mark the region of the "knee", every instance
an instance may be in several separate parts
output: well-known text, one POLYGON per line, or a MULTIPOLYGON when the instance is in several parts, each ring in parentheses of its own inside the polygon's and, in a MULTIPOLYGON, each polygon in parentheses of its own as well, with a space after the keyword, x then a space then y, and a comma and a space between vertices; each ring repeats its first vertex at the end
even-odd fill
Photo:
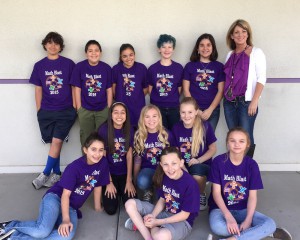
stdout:
POLYGON ((125 208, 127 213, 132 211, 133 210, 137 209, 136 202, 134 199, 131 199, 127 200, 125 204, 125 208))
POLYGON ((268 217, 265 222, 264 225, 264 229, 267 235, 273 234, 274 233, 276 229, 276 225, 275 221, 271 218, 268 217))
POLYGON ((113 206, 108 206, 110 207, 106 207, 104 208, 105 212, 109 215, 114 215, 117 211, 117 207, 113 206))
POLYGON ((49 236, 53 229, 48 228, 44 226, 39 226, 34 232, 33 230, 31 234, 30 232, 30 236, 37 239, 41 239, 45 238, 49 236))
POLYGON ((153 240, 160 240, 162 239, 167 240, 171 240, 172 238, 171 232, 169 231, 158 231, 152 234, 152 236, 153 240))
POLYGON ((138 175, 137 181, 137 185, 139 189, 143 190, 147 190, 151 185, 152 182, 151 179, 150 179, 146 176, 139 174, 141 175, 138 175))

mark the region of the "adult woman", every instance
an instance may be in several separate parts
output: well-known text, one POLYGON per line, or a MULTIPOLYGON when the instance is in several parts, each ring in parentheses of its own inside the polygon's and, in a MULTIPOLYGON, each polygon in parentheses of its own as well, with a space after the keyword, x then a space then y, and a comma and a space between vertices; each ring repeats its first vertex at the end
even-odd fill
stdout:
POLYGON ((249 23, 244 20, 238 19, 229 28, 226 39, 227 44, 232 51, 228 53, 226 63, 224 67, 226 78, 224 92, 224 110, 226 122, 229 129, 238 126, 242 127, 250 134, 251 145, 247 154, 251 157, 253 156, 255 147, 253 135, 254 124, 258 111, 258 101, 266 81, 266 61, 265 56, 261 49, 254 47, 252 41, 252 32, 249 23))

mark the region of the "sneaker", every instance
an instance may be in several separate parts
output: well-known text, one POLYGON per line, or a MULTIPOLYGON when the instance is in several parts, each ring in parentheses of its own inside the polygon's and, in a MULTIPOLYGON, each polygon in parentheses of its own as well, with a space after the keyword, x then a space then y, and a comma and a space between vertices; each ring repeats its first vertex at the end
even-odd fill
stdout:
POLYGON ((1 240, 3 239, 7 239, 15 230, 13 229, 6 233, 5 231, 5 227, 12 221, 8 221, 6 222, 1 222, 0 225, 0 238, 1 240))
POLYGON ((208 205, 207 202, 206 194, 204 193, 205 194, 200 194, 200 209, 201 211, 206 210, 208 205))
POLYGON ((38 177, 35 179, 34 179, 32 183, 35 188, 36 189, 38 190, 39 189, 45 184, 49 177, 50 176, 45 175, 44 173, 40 173, 38 177))
POLYGON ((144 201, 151 202, 153 194, 154 193, 150 190, 148 190, 144 191, 144 193, 142 199, 144 201))
POLYGON ((292 240, 292 236, 291 235, 286 229, 282 228, 276 228, 275 232, 273 234, 273 238, 275 238, 283 240, 292 240))
POLYGON ((130 218, 128 218, 125 222, 125 228, 132 231, 137 231, 137 228, 136 227, 130 218))
POLYGON ((62 176, 54 173, 51 173, 51 174, 48 179, 43 185, 44 187, 48 187, 48 188, 52 187, 55 183, 59 181, 61 177, 62 176))
POLYGON ((217 238, 211 234, 209 234, 207 238, 207 240, 218 240, 218 238, 217 238))
POLYGON ((6 233, 2 235, 0 235, 0 240, 10 240, 10 236, 17 230, 13 229, 11 230, 6 233))

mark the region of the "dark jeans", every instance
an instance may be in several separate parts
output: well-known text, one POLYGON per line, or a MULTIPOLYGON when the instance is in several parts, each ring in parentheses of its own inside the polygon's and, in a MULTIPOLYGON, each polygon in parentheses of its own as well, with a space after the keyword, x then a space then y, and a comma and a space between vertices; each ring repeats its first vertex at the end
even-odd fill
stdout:
POLYGON ((124 175, 111 175, 113 183, 117 191, 117 197, 115 198, 107 198, 109 197, 105 196, 106 186, 103 186, 102 191, 103 206, 106 213, 110 215, 112 215, 116 213, 118 209, 119 205, 119 198, 122 199, 123 205, 129 199, 128 194, 127 192, 125 195, 124 191, 126 186, 127 175, 126 174, 124 175))
POLYGON ((162 122, 164 127, 170 130, 172 130, 173 126, 180 121, 180 118, 179 107, 159 107, 160 113, 161 111, 162 118, 162 122))
POLYGON ((220 114, 220 106, 216 107, 218 108, 215 108, 210 117, 207 121, 210 123, 214 131, 215 131, 219 120, 220 114))
POLYGON ((248 108, 251 102, 252 101, 245 101, 244 97, 237 97, 236 101, 228 101, 225 97, 223 101, 225 118, 228 128, 231 129, 238 126, 244 128, 249 134, 251 142, 251 145, 254 145, 254 138, 253 133, 255 120, 258 113, 258 108, 256 114, 253 116, 249 116, 248 113, 248 108))

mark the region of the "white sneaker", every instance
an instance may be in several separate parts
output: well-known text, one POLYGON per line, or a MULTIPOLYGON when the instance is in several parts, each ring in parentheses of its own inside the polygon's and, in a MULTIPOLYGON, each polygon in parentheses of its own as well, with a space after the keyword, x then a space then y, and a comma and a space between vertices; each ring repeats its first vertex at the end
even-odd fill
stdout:
POLYGON ((292 240, 292 235, 284 228, 282 228, 278 227, 272 235, 273 238, 284 240, 292 240))
POLYGON ((200 194, 200 211, 206 210, 208 205, 207 202, 207 198, 205 192, 204 194, 200 194))
POLYGON ((45 182, 43 186, 46 187, 50 188, 51 187, 57 182, 60 180, 61 177, 62 176, 54 173, 51 173, 51 174, 46 182, 45 182))
POLYGON ((44 173, 40 173, 38 177, 35 179, 34 179, 32 183, 35 188, 36 189, 38 190, 39 189, 45 184, 49 177, 50 176, 45 175, 44 173))

